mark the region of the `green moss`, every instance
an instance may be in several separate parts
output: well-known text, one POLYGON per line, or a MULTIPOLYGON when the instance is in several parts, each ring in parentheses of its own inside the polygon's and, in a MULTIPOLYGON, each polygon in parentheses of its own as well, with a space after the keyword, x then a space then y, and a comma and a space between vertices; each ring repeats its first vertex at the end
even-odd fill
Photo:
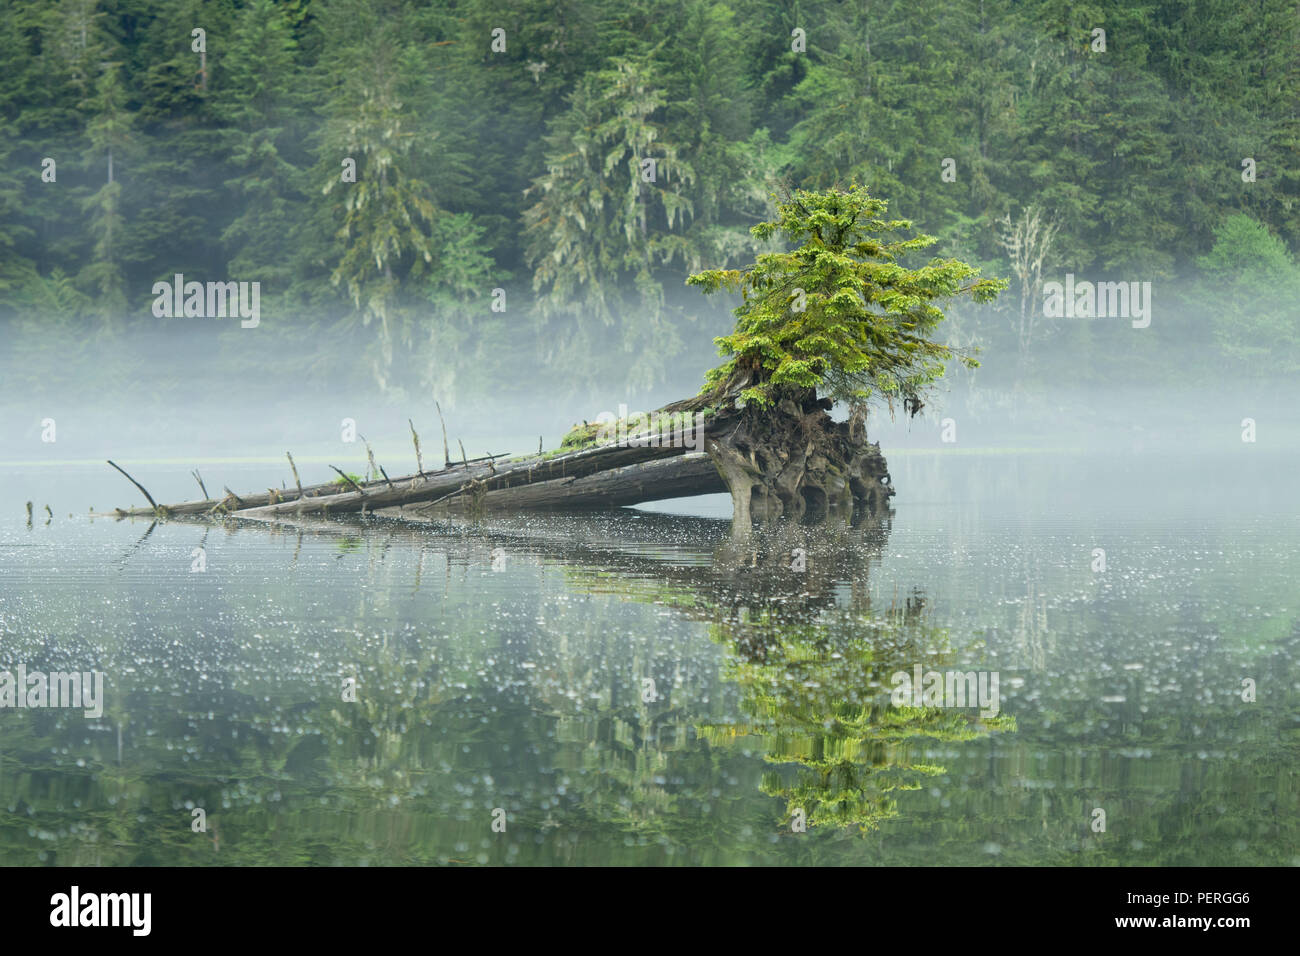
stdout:
MULTIPOLYGON (((605 444, 623 429, 629 437, 652 434, 652 430, 644 427, 644 414, 636 416, 629 416, 609 423, 587 422, 574 426, 562 437, 559 447, 536 454, 517 455, 506 460, 511 463, 533 460, 546 460, 605 444), (628 424, 634 417, 638 420, 638 428, 634 431, 628 428, 628 424), (607 436, 607 441, 601 441, 602 435, 607 436)), ((674 428, 692 424, 694 420, 693 413, 682 412, 678 413, 664 413, 659 417, 669 420, 674 428)), ((711 406, 699 411, 706 422, 718 414, 718 408, 711 406)))
POLYGON ((598 424, 585 423, 581 425, 576 425, 561 439, 560 450, 576 450, 597 444, 597 437, 605 426, 598 424))
MULTIPOLYGON (((560 452, 574 451, 606 443, 618 434, 631 438, 669 432, 692 426, 695 422, 695 413, 689 412, 660 413, 656 412, 640 413, 612 421, 576 425, 561 439, 560 452), (647 414, 652 419, 647 423, 647 414)), ((701 411, 704 422, 717 415, 717 409, 712 406, 701 411)))

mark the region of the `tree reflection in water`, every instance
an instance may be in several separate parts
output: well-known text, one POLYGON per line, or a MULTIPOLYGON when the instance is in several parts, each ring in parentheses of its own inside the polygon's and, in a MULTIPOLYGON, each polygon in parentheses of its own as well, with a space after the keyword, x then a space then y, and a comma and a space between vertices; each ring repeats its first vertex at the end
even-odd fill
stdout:
MULTIPOLYGON (((786 801, 786 821, 793 823, 799 810, 809 826, 858 827, 864 834, 898 813, 894 791, 920 789, 925 778, 947 772, 919 756, 927 741, 966 741, 994 731, 1015 731, 1013 716, 980 718, 976 710, 890 704, 891 675, 921 662, 929 669, 952 662, 947 630, 931 623, 926 597, 920 589, 880 611, 872 606, 868 581, 871 567, 879 562, 888 538, 891 514, 860 516, 847 523, 777 525, 734 536, 716 548, 709 568, 649 568, 643 563, 627 576, 599 577, 601 591, 618 590, 617 581, 633 581, 630 596, 647 599, 644 577, 653 571, 667 589, 652 592, 655 601, 666 601, 710 622, 710 636, 728 652, 722 675, 740 690, 743 723, 696 722, 694 731, 715 748, 751 747, 756 739, 772 769, 763 776, 763 791, 786 801)), ((639 781, 639 807, 652 810, 654 760, 642 764, 649 776, 639 781)), ((680 720, 671 727, 674 735, 681 733, 680 720)))

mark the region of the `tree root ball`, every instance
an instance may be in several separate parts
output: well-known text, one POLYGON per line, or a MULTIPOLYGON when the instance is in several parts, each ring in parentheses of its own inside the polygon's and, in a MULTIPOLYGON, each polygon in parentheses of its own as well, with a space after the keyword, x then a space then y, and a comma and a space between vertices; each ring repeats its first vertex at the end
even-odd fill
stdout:
POLYGON ((733 496, 734 520, 764 523, 782 518, 817 522, 832 514, 881 514, 888 506, 888 499, 894 494, 886 463, 877 443, 867 443, 864 420, 857 416, 843 422, 834 422, 829 413, 830 401, 818 399, 814 390, 791 389, 777 402, 765 408, 747 407, 719 417, 706 447, 733 496))

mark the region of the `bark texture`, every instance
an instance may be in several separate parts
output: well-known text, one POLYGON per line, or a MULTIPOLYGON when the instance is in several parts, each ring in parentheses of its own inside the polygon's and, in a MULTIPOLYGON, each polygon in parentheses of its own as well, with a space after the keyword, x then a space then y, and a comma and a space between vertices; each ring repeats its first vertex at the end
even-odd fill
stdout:
POLYGON ((816 522, 830 513, 850 511, 882 514, 894 492, 886 463, 877 443, 867 442, 864 421, 859 415, 838 423, 829 415, 830 401, 818 400, 813 390, 791 390, 773 406, 762 410, 748 407, 717 418, 710 429, 705 445, 732 493, 735 520, 763 523, 782 517, 816 522))
POLYGON ((657 500, 727 492, 728 488, 710 457, 705 454, 680 454, 673 457, 615 468, 583 477, 554 480, 483 491, 480 495, 464 494, 436 504, 428 503, 381 510, 376 514, 398 517, 425 517, 444 512, 465 513, 477 510, 490 513, 517 510, 559 510, 619 507, 657 500))

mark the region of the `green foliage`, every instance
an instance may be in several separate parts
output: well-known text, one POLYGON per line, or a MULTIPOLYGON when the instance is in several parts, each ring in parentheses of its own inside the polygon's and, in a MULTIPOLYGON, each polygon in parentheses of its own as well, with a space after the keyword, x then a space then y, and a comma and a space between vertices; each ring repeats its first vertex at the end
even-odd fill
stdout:
MULTIPOLYGON (((704 308, 681 285, 690 272, 734 269, 772 251, 748 227, 770 218, 773 183, 816 191, 855 181, 937 237, 935 253, 1007 275, 998 223, 1031 205, 1059 227, 1045 270, 1159 280, 1204 294, 1175 308, 1147 340, 1202 342, 1201 366, 1165 362, 1169 376, 1214 371, 1223 362, 1283 376, 1295 315, 1208 319, 1249 311, 1246 288, 1189 283, 1230 217, 1246 214, 1293 252, 1300 241, 1300 113, 1300 0, 1262 0, 1249 4, 1039 0, 920 0, 872 5, 764 0, 455 0, 429 5, 408 0, 27 0, 0 6, 0 319, 22 328, 74 318, 90 331, 150 326, 151 283, 170 276, 261 281, 265 335, 344 338, 384 388, 454 396, 472 366, 480 388, 501 391, 502 370, 533 362, 552 388, 578 389, 616 378, 635 390, 690 381, 708 365, 701 343, 726 329, 725 310, 704 308), (81 301, 32 314, 68 276, 81 301), (495 287, 508 291, 509 313, 492 314, 486 300, 495 287), (207 59, 190 48, 195 26, 207 30, 207 59), (40 181, 42 159, 58 160, 58 182, 40 181), (340 181, 341 160, 357 160, 357 183, 340 181), (794 28, 807 31, 807 51, 790 50, 794 28), (1241 159, 1256 161, 1256 180, 1241 180, 1241 159), (494 28, 506 30, 505 51, 490 49, 494 28), (1105 52, 1092 48, 1098 24, 1108 30, 1105 52), (643 161, 655 160, 655 180, 642 178, 643 161)), ((1029 344, 1060 356, 1057 365, 1028 365, 1039 376, 1119 366, 1146 376, 1161 368, 1078 325, 1029 344)), ((1019 335, 997 310, 970 310, 959 341, 1019 355, 1019 335)), ((873 386, 884 398, 922 384, 926 360, 873 386)), ((794 354, 781 376, 807 382, 822 374, 794 354)))
POLYGON ((923 649, 941 660, 950 654, 948 632, 932 625, 919 604, 880 615, 854 612, 813 621, 800 620, 788 605, 742 627, 727 623, 714 628, 714 638, 733 650, 724 673, 741 689, 746 722, 729 726, 702 725, 699 732, 717 747, 760 741, 764 757, 775 768, 763 776, 762 791, 785 800, 787 820, 802 810, 810 827, 855 827, 867 834, 898 814, 895 792, 922 788, 926 779, 946 773, 946 768, 920 761, 916 742, 926 740, 954 743, 975 740, 992 732, 1016 732, 1015 718, 1005 715, 977 720, 968 711, 939 707, 892 706, 872 689, 890 686, 890 676, 923 649), (760 656, 739 652, 745 645, 762 647, 760 656))
POLYGON ((1205 274, 1204 294, 1222 303, 1211 318, 1215 335, 1224 352, 1243 368, 1290 374, 1300 371, 1300 325, 1296 321, 1297 304, 1300 300, 1300 268, 1284 243, 1263 225, 1243 213, 1230 218, 1215 233, 1215 242, 1210 252, 1198 261, 1205 274))
POLYGON ((779 234, 797 247, 791 251, 762 254, 748 270, 706 270, 686 280, 710 293, 723 289, 742 292, 736 331, 717 340, 721 353, 732 358, 708 374, 708 388, 724 388, 740 370, 758 370, 757 382, 742 389, 741 400, 767 406, 779 398, 783 386, 818 389, 833 400, 861 406, 878 397, 919 408, 924 391, 943 374, 945 361, 956 358, 973 367, 975 359, 931 340, 944 315, 933 302, 968 293, 978 303, 990 302, 1008 284, 1003 280, 977 278, 980 270, 957 260, 934 259, 919 269, 910 269, 898 262, 902 256, 935 244, 932 235, 890 240, 889 234, 913 226, 910 221, 885 219, 888 203, 855 186, 849 190, 796 191, 778 205, 778 219, 754 226, 754 237, 768 242, 779 234))
POLYGON ((645 59, 613 59, 611 69, 584 77, 571 99, 571 108, 547 138, 546 174, 535 179, 527 194, 538 198, 524 213, 527 252, 541 319, 562 318, 547 327, 558 335, 551 359, 575 357, 600 340, 598 328, 612 326, 626 313, 640 317, 633 326, 620 322, 621 350, 669 353, 679 346, 665 315, 660 268, 685 256, 683 233, 694 206, 683 190, 695 181, 695 172, 651 117, 666 104, 652 63, 645 59))

